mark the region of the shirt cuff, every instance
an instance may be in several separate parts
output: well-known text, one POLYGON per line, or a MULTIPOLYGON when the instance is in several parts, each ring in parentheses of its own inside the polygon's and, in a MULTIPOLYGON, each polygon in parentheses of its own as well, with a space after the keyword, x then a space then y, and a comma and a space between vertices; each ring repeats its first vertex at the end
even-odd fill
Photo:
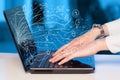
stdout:
POLYGON ((120 19, 116 20, 115 20, 111 22, 106 23, 105 25, 107 26, 108 30, 110 36, 120 34, 120 19))
POLYGON ((112 53, 116 53, 120 52, 120 35, 116 35, 114 36, 110 36, 106 37, 106 43, 108 48, 112 53))

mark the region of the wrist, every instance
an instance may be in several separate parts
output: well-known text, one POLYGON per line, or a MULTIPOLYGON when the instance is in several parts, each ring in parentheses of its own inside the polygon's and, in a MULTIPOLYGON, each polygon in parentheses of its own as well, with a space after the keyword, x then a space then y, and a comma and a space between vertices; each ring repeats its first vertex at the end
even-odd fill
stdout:
POLYGON ((109 34, 109 32, 106 24, 102 25, 103 28, 105 33, 105 36, 108 36, 109 34))
POLYGON ((90 32, 94 39, 95 39, 101 35, 99 34, 101 34, 99 29, 97 28, 92 28, 90 31, 90 32))
POLYGON ((104 37, 109 35, 109 33, 106 25, 105 24, 100 26, 99 24, 94 24, 92 30, 91 28, 92 35, 96 37, 97 38, 99 38, 104 37))

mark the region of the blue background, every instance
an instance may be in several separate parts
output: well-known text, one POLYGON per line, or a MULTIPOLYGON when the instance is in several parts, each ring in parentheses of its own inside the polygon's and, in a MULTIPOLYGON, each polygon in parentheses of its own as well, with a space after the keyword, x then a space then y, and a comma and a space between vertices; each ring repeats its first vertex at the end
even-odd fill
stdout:
MULTIPOLYGON (((95 23, 105 24, 104 23, 120 18, 120 1, 118 0, 79 0, 77 1, 82 4, 77 4, 79 5, 77 6, 80 8, 78 8, 81 12, 81 17, 85 18, 83 17, 87 14, 89 14, 91 17, 92 15, 92 20, 88 21, 92 24, 95 23), (95 15, 94 12, 94 11, 96 11, 95 15), (97 7, 98 9, 98 10, 96 9, 97 7), (89 6, 89 11, 88 9, 89 6)), ((33 0, 0 0, 1 5, 0 6, 0 52, 9 52, 16 53, 17 51, 14 44, 12 39, 8 28, 4 18, 3 13, 4 10, 19 6, 26 5, 30 6, 30 3, 31 5, 33 0)), ((65 3, 68 1, 72 1, 70 2, 71 6, 73 4, 72 0, 66 0, 62 2, 65 3)), ((54 1, 53 3, 53 0, 51 4, 55 4, 56 2, 54 1)), ((50 0, 46 0, 49 2, 50 2, 50 0)), ((41 1, 43 0, 39 0, 41 1)))

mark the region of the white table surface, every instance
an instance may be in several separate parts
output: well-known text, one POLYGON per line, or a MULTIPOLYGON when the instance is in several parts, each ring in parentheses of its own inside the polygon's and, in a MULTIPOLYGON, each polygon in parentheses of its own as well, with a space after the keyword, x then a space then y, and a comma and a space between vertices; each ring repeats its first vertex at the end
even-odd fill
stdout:
POLYGON ((120 55, 95 55, 95 62, 96 66, 95 66, 96 68, 94 73, 88 74, 37 74, 25 73, 20 59, 18 55, 19 54, 5 53, 0 53, 0 80, 120 80, 120 55))

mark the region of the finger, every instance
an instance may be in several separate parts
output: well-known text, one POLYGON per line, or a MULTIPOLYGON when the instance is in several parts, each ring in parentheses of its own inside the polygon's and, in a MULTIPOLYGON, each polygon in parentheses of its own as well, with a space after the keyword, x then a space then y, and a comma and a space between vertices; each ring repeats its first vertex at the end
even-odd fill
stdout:
POLYGON ((62 47, 51 56, 55 56, 59 54, 69 46, 71 44, 67 44, 62 47))
POLYGON ((57 55, 52 57, 49 61, 53 63, 57 60, 56 59, 63 55, 63 53, 61 53, 57 55))
POLYGON ((60 65, 61 65, 69 61, 74 58, 74 55, 69 55, 69 56, 65 58, 61 61, 57 64, 60 65))
POLYGON ((68 56, 69 55, 70 55, 78 51, 78 47, 73 47, 69 49, 67 49, 63 51, 57 55, 53 56, 53 57, 50 61, 50 62, 54 62, 53 63, 60 60, 61 59, 68 56))
POLYGON ((63 52, 62 54, 54 57, 50 60, 53 64, 54 63, 61 60, 62 59, 68 56, 69 55, 71 55, 67 52, 65 53, 63 52))

